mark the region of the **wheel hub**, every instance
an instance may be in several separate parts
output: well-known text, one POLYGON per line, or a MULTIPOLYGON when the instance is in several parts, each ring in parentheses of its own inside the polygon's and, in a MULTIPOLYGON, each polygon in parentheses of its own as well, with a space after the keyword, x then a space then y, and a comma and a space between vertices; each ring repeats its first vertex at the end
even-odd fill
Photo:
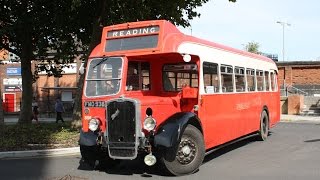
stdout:
POLYGON ((188 164, 194 160, 196 153, 196 146, 194 142, 192 140, 188 139, 182 139, 179 145, 178 150, 176 157, 177 160, 182 164, 188 164))
POLYGON ((182 146, 182 151, 184 155, 189 155, 191 151, 190 147, 187 145, 183 147, 182 146))

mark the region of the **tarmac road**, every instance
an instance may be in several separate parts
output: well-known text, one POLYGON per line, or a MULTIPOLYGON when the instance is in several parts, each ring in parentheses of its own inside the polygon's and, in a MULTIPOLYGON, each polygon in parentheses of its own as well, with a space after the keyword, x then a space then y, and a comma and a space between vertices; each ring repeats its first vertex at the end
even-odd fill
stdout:
POLYGON ((194 174, 180 177, 166 177, 158 166, 151 167, 147 167, 143 164, 141 159, 133 161, 125 161, 111 169, 98 171, 88 171, 83 167, 79 167, 80 155, 60 156, 36 158, 8 159, 4 159, 0 160, 0 175, 1 179, 97 179, 141 179, 145 178, 160 179, 221 179, 226 180, 230 179, 257 180, 283 179, 298 180, 304 179, 313 180, 320 180, 320 123, 313 121, 304 121, 296 123, 285 122, 280 123, 272 130, 271 134, 266 142, 255 141, 251 138, 239 142, 216 151, 206 157, 204 162, 199 171, 194 174))

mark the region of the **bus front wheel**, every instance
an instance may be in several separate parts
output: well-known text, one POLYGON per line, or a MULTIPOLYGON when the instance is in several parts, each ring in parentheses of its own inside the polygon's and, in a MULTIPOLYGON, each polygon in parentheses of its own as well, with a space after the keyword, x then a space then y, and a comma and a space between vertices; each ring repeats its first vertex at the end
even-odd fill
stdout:
POLYGON ((260 128, 258 132, 258 139, 262 141, 268 140, 267 139, 269 131, 269 119, 268 115, 266 111, 264 111, 261 113, 260 122, 260 128))
POLYGON ((177 176, 181 175, 190 174, 196 171, 202 163, 205 155, 205 151, 203 135, 202 134, 196 127, 189 124, 186 128, 181 138, 181 140, 178 146, 178 147, 175 159, 171 161, 166 160, 163 156, 162 160, 164 165, 168 171, 172 174, 177 176))

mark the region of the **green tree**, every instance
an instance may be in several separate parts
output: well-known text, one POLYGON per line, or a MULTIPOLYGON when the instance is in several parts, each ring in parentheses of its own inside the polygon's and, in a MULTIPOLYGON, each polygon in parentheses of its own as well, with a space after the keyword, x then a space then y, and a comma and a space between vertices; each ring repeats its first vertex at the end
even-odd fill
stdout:
MULTIPOLYGON (((84 59, 86 59, 89 53, 100 41, 102 29, 104 26, 126 22, 156 19, 165 19, 170 21, 177 25, 185 27, 190 25, 189 20, 201 15, 196 12, 196 8, 209 1, 207 0, 172 0, 169 4, 167 0, 139 0, 135 1, 127 0, 55 0, 2 0, 0 3, 0 49, 4 48, 19 56, 21 60, 22 76, 22 105, 19 120, 20 123, 31 123, 31 117, 32 87, 32 83, 37 75, 37 70, 33 73, 31 70, 31 60, 36 60, 40 62, 57 64, 48 70, 45 66, 40 66, 38 70, 42 70, 47 71, 48 75, 61 76, 61 67, 75 58, 80 52, 84 52, 84 59), (54 52, 53 61, 47 61, 47 51, 54 52)), ((83 81, 83 76, 81 76, 78 84, 79 90, 75 102, 75 110, 78 117, 80 116, 81 108, 79 104, 83 81)), ((228 0, 234 2, 236 0, 228 0)))
POLYGON ((2 101, 3 103, 2 98, 2 92, 0 87, 0 96, 1 94, 0 99, 0 126, 4 124, 4 117, 3 108, 2 101))
MULTIPOLYGON (((62 66, 73 59, 77 53, 76 49, 79 47, 79 43, 74 35, 79 33, 79 28, 75 25, 74 20, 75 9, 72 9, 72 1, 66 0, 2 0, 0 3, 0 10, 1 14, 0 19, 0 49, 4 48, 20 57, 21 62, 22 88, 23 88, 22 97, 21 110, 19 118, 19 123, 31 123, 32 109, 31 111, 32 95, 32 83, 37 73, 32 73, 31 68, 31 60, 46 61, 47 53, 48 51, 55 52, 54 62, 56 66, 48 71, 53 72, 48 74, 58 76, 62 66)), ((48 63, 52 63, 50 60, 48 63)))
POLYGON ((259 43, 253 41, 251 42, 250 42, 245 45, 245 50, 252 53, 259 54, 260 54, 259 47, 260 47, 259 43))

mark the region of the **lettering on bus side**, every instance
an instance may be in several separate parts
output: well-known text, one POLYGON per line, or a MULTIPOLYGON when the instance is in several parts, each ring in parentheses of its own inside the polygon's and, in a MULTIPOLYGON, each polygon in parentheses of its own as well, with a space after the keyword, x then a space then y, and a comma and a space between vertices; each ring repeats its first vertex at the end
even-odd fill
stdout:
POLYGON ((103 107, 104 109, 105 105, 105 102, 103 101, 85 101, 84 103, 84 107, 103 107))
POLYGON ((119 37, 135 35, 142 35, 146 34, 155 33, 159 32, 159 26, 149 26, 151 27, 137 28, 124 30, 110 31, 108 32, 107 37, 119 37))

